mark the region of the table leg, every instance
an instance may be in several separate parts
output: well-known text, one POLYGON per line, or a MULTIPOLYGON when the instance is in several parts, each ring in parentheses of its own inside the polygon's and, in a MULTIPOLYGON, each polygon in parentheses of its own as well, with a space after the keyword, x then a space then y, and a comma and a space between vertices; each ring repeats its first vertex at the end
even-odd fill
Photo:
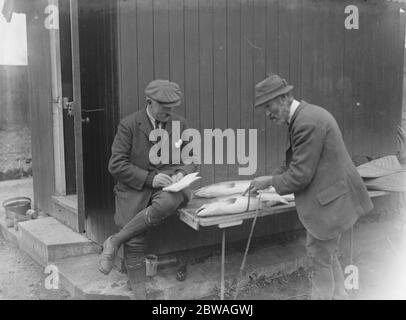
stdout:
POLYGON ((224 294, 225 280, 224 282, 225 274, 225 241, 226 229, 223 229, 222 232, 222 240, 221 265, 221 292, 220 299, 223 300, 224 300, 224 294))

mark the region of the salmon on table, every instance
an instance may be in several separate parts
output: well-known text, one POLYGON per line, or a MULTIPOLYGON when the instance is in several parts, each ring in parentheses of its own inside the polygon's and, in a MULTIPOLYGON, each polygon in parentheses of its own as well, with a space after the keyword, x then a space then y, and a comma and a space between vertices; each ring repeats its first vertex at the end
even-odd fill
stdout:
MULTIPOLYGON (((205 198, 210 198, 226 196, 238 194, 242 194, 250 187, 251 180, 237 180, 235 181, 229 181, 221 182, 209 185, 201 188, 195 191, 195 196, 205 198)), ((270 192, 272 191, 275 192, 275 188, 269 187, 271 188, 265 189, 270 192)))
POLYGON ((206 217, 236 214, 254 210, 261 209, 262 205, 273 206, 279 204, 286 204, 289 202, 281 196, 276 193, 271 194, 269 193, 263 198, 259 196, 254 197, 250 196, 235 195, 226 197, 221 197, 212 202, 203 205, 195 211, 198 217, 206 217))

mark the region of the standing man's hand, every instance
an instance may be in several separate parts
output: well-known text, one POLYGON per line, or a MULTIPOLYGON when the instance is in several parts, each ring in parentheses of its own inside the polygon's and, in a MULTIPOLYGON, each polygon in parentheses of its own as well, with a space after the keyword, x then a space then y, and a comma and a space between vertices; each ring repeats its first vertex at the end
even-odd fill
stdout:
POLYGON ((253 193, 257 192, 258 190, 262 190, 267 188, 271 186, 272 184, 272 176, 260 176, 262 177, 258 177, 253 180, 252 181, 249 190, 253 193))
POLYGON ((162 188, 167 186, 173 183, 172 179, 171 177, 167 175, 162 173, 158 173, 154 178, 152 182, 152 187, 155 188, 162 188))
POLYGON ((184 177, 184 173, 181 171, 177 171, 176 173, 172 175, 172 179, 173 183, 175 183, 182 179, 184 177))

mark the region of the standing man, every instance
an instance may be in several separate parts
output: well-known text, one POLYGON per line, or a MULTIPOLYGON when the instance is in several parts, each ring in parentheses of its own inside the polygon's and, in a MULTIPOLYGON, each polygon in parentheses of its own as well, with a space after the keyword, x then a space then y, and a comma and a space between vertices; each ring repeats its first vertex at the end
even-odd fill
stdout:
POLYGON ((323 108, 308 103, 295 100, 292 94, 293 86, 288 85, 286 81, 277 75, 272 75, 256 85, 255 90, 255 107, 263 109, 269 119, 279 124, 288 124, 290 145, 286 152, 286 165, 274 171, 272 175, 259 177, 253 180, 251 187, 252 192, 273 186, 280 195, 294 193, 298 216, 307 231, 307 238, 306 245, 308 254, 313 262, 312 290, 311 299, 347 299, 347 294, 344 287, 344 275, 337 254, 338 246, 342 233, 353 226, 359 217, 373 209, 373 205, 368 195, 366 188, 353 163, 347 151, 338 125, 332 115, 323 108))
MULTIPOLYGON (((193 164, 186 165, 181 162, 174 163, 170 154, 170 164, 158 164, 150 158, 150 150, 153 144, 150 140, 150 132, 155 129, 165 129, 171 135, 172 121, 179 121, 181 132, 186 129, 186 123, 184 119, 174 114, 173 110, 181 104, 181 90, 176 83, 165 80, 154 80, 148 84, 145 90, 146 101, 147 107, 128 116, 120 122, 112 147, 112 153, 109 163, 109 171, 117 181, 114 189, 116 210, 114 219, 117 226, 121 228, 119 232, 107 238, 103 245, 103 252, 101 256, 99 270, 107 275, 112 269, 119 247, 124 243, 124 260, 132 290, 136 299, 145 299, 145 257, 146 243, 145 234, 146 230, 161 223, 167 217, 176 212, 179 206, 186 203, 189 199, 186 192, 166 192, 161 189, 179 180, 186 175, 196 170, 193 164)), ((183 147, 178 144, 177 148, 183 147)))

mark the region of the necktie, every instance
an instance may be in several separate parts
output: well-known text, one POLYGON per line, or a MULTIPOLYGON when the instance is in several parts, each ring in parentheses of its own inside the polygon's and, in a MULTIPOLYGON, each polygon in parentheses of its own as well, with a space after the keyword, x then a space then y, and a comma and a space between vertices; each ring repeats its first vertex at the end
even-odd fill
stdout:
POLYGON ((165 129, 165 127, 166 123, 164 122, 158 121, 160 120, 155 120, 155 128, 158 129, 165 129))

